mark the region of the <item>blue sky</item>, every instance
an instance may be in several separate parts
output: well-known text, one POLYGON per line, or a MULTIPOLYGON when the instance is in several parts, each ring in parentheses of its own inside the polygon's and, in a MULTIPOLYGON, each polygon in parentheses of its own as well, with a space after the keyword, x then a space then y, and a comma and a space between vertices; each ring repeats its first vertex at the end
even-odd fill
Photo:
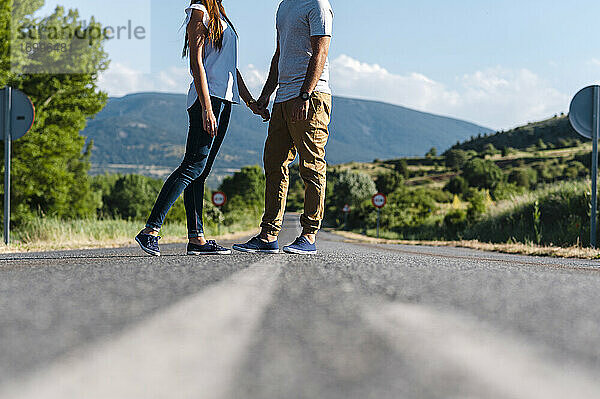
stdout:
MULTIPOLYGON (((532 0, 523 1, 505 0, 486 1, 464 0, 453 2, 438 0, 407 1, 383 0, 372 2, 353 0, 330 0, 335 12, 334 35, 330 57, 332 65, 332 85, 335 94, 384 101, 425 111, 458 117, 498 129, 502 129, 567 111, 570 98, 583 86, 600 82, 600 42, 597 37, 596 22, 600 13, 600 2, 588 0, 568 2, 532 0)), ((149 28, 147 40, 139 42, 114 41, 107 46, 113 62, 110 69, 102 78, 101 84, 112 96, 142 91, 185 92, 190 81, 186 63, 180 57, 183 32, 179 30, 188 1, 122 0, 53 0, 46 3, 46 11, 58 4, 79 8, 83 17, 94 15, 106 25, 124 24, 129 20, 149 28)), ((275 45, 274 16, 279 0, 223 0, 240 36, 240 68, 257 96, 275 45)))

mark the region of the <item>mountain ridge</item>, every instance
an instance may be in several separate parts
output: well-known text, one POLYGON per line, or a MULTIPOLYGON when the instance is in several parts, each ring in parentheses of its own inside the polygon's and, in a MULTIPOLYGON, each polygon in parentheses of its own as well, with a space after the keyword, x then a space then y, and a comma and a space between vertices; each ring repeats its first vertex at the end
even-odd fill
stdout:
MULTIPOLYGON (((145 92, 110 98, 105 108, 95 118, 90 120, 82 134, 95 142, 92 153, 93 173, 106 171, 133 172, 161 176, 178 165, 184 152, 187 127, 186 96, 182 94, 145 92)), ((355 99, 334 96, 330 139, 327 149, 328 163, 336 164, 352 161, 370 161, 376 158, 383 159, 422 155, 432 147, 443 150, 472 136, 492 133, 491 129, 457 119, 428 113, 377 101, 355 99)), ((228 133, 215 166, 215 173, 228 173, 246 165, 262 163, 262 151, 267 132, 267 125, 244 106, 234 106, 228 133)))

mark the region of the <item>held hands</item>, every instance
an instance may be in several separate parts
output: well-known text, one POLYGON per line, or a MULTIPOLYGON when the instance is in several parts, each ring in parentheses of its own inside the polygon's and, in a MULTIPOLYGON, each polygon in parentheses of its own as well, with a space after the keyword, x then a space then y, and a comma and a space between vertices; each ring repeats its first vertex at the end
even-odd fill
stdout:
POLYGON ((269 108, 264 107, 264 108, 259 105, 258 102, 253 102, 255 103, 251 103, 248 105, 250 109, 255 115, 259 115, 263 118, 263 122, 266 122, 270 120, 270 113, 268 109, 269 108))
POLYGON ((214 114, 211 107, 207 109, 203 109, 202 113, 204 130, 213 138, 217 135, 218 125, 214 114))

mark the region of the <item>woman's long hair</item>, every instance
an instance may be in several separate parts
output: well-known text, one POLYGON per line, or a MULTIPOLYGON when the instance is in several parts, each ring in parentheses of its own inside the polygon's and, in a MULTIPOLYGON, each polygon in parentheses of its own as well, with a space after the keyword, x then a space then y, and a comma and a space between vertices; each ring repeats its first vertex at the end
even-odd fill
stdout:
MULTIPOLYGON (((222 15, 237 35, 237 33, 227 16, 221 0, 192 0, 190 4, 201 4, 205 6, 208 12, 209 19, 208 28, 208 41, 213 44, 214 47, 220 51, 222 49, 223 41, 223 34, 224 30, 220 16, 222 15)), ((189 38, 186 31, 184 46, 182 56, 185 57, 188 55, 189 47, 189 38)))

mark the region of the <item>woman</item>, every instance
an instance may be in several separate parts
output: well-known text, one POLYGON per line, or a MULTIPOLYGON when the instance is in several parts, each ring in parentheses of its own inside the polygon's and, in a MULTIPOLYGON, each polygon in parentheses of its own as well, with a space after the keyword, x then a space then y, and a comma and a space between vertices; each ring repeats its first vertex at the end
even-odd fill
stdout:
POLYGON ((187 217, 189 243, 187 249, 188 255, 216 254, 231 254, 230 250, 219 245, 214 241, 207 241, 204 236, 202 217, 205 181, 209 174, 227 131, 231 110, 231 105, 239 103, 240 96, 251 110, 265 119, 269 119, 268 111, 259 107, 249 92, 237 67, 237 33, 227 16, 220 0, 198 0, 192 2, 186 10, 186 33, 183 57, 189 56, 193 81, 189 90, 187 103, 189 118, 189 129, 185 155, 181 164, 166 181, 158 197, 144 230, 139 233, 136 240, 142 249, 149 254, 159 257, 158 234, 168 212, 179 196, 184 192, 184 201, 187 217))

